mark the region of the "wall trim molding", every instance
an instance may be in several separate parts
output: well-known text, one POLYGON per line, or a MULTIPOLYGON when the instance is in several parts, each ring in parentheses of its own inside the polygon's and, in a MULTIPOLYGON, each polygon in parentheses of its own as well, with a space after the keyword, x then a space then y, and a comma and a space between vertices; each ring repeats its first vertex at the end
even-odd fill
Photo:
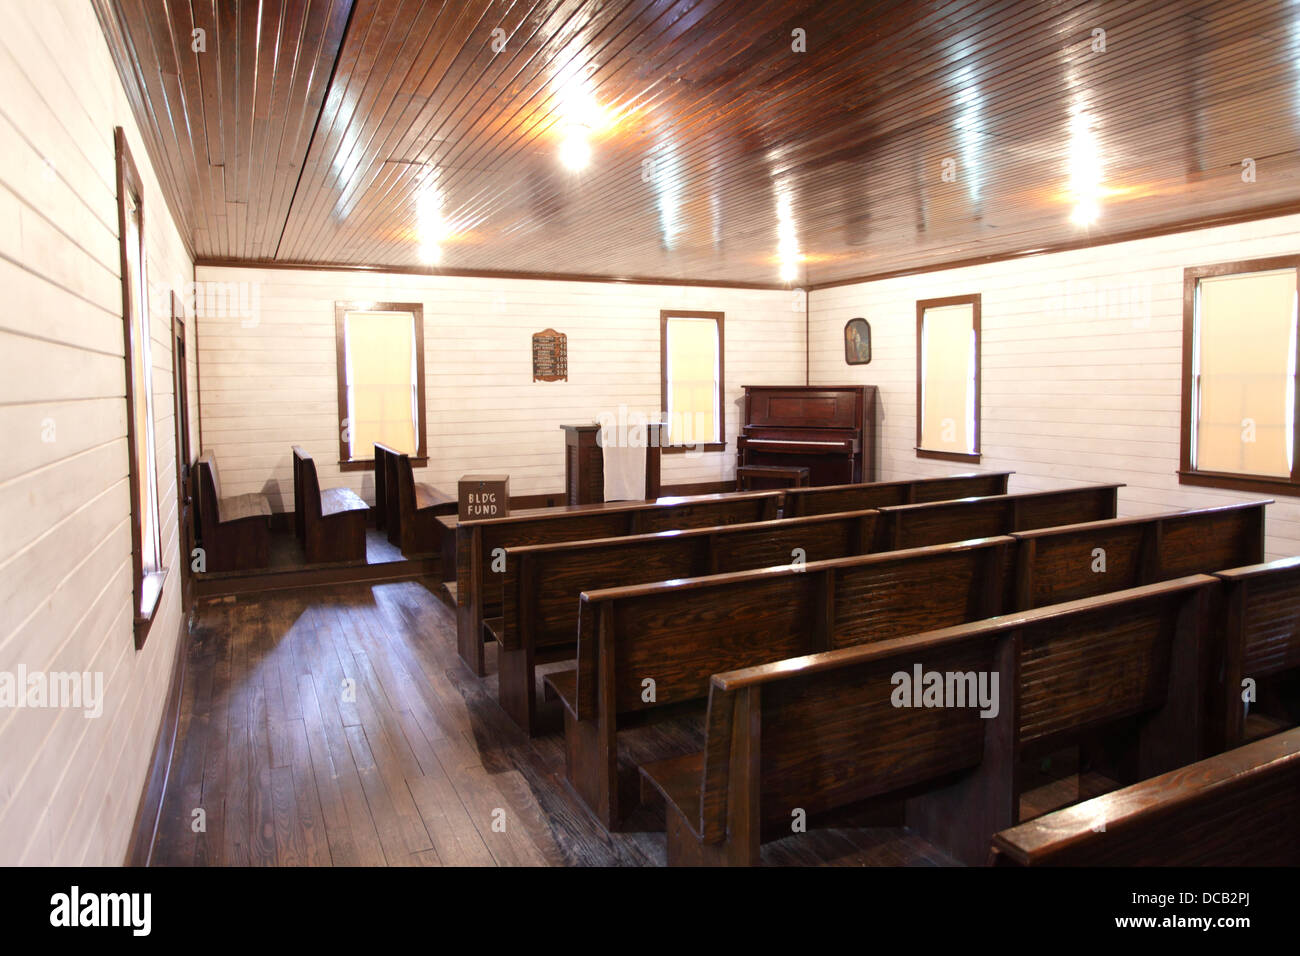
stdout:
POLYGON ((1214 216, 1203 216, 1161 226, 1148 227, 1028 249, 970 257, 945 263, 897 269, 831 281, 810 283, 806 286, 810 292, 889 279, 947 271, 1019 259, 1037 257, 1214 228, 1292 215, 1300 214, 1300 202, 1290 201, 1236 213, 1227 213, 1214 216))
POLYGON ((627 285, 674 286, 789 292, 794 286, 781 283, 744 282, 641 276, 606 276, 576 273, 562 273, 399 266, 390 266, 226 258, 200 257, 194 260, 195 267, 312 271, 320 272, 335 271, 361 273, 485 279, 593 283, 627 285))
POLYGON ((180 721, 180 711, 189 647, 189 615, 182 611, 167 697, 155 740, 148 773, 142 787, 124 865, 147 867, 150 863, 177 740, 180 721))

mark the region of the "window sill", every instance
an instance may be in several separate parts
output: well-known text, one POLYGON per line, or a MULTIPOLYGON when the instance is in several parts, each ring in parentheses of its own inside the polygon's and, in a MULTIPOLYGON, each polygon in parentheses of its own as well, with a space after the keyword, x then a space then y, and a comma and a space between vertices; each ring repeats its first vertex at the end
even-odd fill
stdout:
POLYGON ((980 463, 982 454, 978 452, 972 454, 962 453, 925 450, 918 447, 914 449, 918 458, 970 463, 980 463))
POLYGON ((1263 494, 1274 494, 1292 496, 1300 496, 1300 485, 1280 477, 1265 477, 1224 473, 1189 471, 1179 470, 1178 474, 1180 484, 1252 492, 1263 494))
POLYGON ((727 442, 719 442, 705 443, 701 445, 666 445, 660 447, 663 454, 682 454, 694 451, 697 452, 719 452, 727 450, 727 442))
MULTIPOLYGON (((369 459, 339 460, 339 467, 342 472, 373 471, 374 467, 374 458, 369 459)), ((410 457, 413 468, 427 467, 429 459, 425 457, 410 457)))
POLYGON ((157 571, 147 572, 141 577, 140 586, 139 604, 134 619, 134 641, 137 652, 143 648, 160 605, 168 569, 163 568, 157 571))

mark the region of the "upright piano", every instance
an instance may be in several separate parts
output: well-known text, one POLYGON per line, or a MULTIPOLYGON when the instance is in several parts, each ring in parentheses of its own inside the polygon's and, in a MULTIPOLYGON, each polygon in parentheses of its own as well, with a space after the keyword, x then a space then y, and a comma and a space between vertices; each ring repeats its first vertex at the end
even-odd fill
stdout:
POLYGON ((809 485, 841 484, 876 480, 876 385, 852 386, 744 386, 744 421, 738 441, 738 465, 801 465, 809 468, 809 485))

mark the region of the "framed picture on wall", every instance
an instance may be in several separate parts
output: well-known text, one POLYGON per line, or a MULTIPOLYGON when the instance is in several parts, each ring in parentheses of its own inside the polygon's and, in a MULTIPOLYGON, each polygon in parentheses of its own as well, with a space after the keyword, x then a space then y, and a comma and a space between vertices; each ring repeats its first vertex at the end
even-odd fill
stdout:
POLYGON ((864 318, 858 317, 849 320, 846 324, 844 331, 844 338, 845 360, 848 365, 862 365, 869 364, 872 358, 871 331, 869 324, 864 318))

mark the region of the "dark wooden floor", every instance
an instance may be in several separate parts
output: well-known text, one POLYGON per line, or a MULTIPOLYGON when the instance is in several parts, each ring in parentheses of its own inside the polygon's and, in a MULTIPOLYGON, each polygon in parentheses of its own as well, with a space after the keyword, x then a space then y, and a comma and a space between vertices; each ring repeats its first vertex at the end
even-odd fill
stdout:
MULTIPOLYGON (((431 591, 434 581, 346 585, 227 599, 200 607, 186 674, 180 727, 152 862, 162 865, 663 865, 662 820, 643 808, 630 822, 630 832, 607 834, 563 787, 563 740, 557 733, 529 741, 498 708, 491 648, 488 679, 476 679, 460 662, 454 648, 454 613, 431 591)), ((949 865, 951 860, 903 828, 856 826, 837 821, 764 845, 765 864, 949 865)), ((700 749, 699 722, 683 718, 621 734, 629 760, 640 760, 700 749)), ((1075 799, 1081 782, 1072 775, 1045 782, 1026 798, 1025 809, 1037 812, 1075 799)), ((1105 785, 1084 779, 1089 793, 1105 785)))

